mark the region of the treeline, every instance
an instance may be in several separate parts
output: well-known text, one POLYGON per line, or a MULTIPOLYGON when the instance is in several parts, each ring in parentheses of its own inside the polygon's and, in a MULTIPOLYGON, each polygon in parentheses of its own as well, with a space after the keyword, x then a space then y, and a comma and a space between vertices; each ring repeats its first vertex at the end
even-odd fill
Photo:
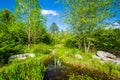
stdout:
MULTIPOLYGON (((92 36, 86 37, 86 41, 90 41, 90 50, 98 50, 109 51, 113 52, 120 51, 120 44, 119 46, 120 42, 120 28, 111 28, 107 29, 103 28, 99 28, 101 29, 96 30, 91 33, 91 35, 92 36)), ((75 47, 79 48, 80 47, 78 41, 78 39, 79 41, 78 36, 72 35, 72 37, 67 39, 65 45, 66 43, 66 46, 71 48, 75 47)), ((83 46, 83 45, 84 44, 80 45, 83 46)), ((84 52, 84 49, 83 50, 84 52)))

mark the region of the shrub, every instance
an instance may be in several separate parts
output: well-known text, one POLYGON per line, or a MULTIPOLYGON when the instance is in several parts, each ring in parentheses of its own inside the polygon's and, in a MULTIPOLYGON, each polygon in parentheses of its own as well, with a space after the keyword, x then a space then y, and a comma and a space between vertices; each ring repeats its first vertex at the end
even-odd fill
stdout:
POLYGON ((24 53, 35 53, 36 56, 41 56, 41 54, 48 54, 52 51, 51 50, 52 47, 48 45, 43 43, 41 43, 37 44, 33 45, 35 44, 31 44, 31 48, 29 50, 27 46, 24 46, 24 53))
POLYGON ((73 38, 69 39, 68 39, 65 44, 66 47, 70 48, 77 47, 77 40, 73 38))
POLYGON ((33 58, 35 59, 28 59, 19 63, 13 63, 12 65, 1 68, 0 73, 0 80, 43 80, 45 69, 45 68, 43 64, 40 60, 41 59, 37 59, 33 58))

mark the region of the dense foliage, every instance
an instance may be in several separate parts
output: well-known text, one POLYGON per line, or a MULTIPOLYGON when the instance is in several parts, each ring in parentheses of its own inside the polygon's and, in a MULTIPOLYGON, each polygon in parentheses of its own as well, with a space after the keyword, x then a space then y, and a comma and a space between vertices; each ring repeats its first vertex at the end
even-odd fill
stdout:
POLYGON ((8 57, 14 54, 21 53, 19 51, 21 50, 22 44, 21 45, 22 40, 20 38, 21 34, 20 36, 20 27, 19 27, 15 25, 18 23, 14 23, 14 17, 14 16, 9 10, 5 9, 3 10, 1 10, 0 13, 0 21, 1 19, 0 26, 0 63, 7 63, 7 59, 10 58, 8 57), (14 24, 13 26, 13 22, 14 24), (16 26, 16 29, 15 27, 16 26), (15 34, 17 35, 14 35, 15 34))
POLYGON ((98 30, 93 33, 94 39, 93 43, 95 48, 98 50, 112 51, 120 51, 120 47, 119 42, 120 44, 120 37, 119 39, 120 35, 120 29, 118 28, 114 29, 102 29, 98 30))

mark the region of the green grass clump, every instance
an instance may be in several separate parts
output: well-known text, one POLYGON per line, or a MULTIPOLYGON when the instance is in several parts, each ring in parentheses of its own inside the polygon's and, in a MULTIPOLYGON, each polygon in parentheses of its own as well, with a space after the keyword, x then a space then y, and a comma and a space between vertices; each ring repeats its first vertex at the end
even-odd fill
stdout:
POLYGON ((16 62, 11 64, 12 65, 6 66, 4 66, 4 67, 0 69, 0 80, 43 80, 45 71, 45 69, 44 65, 39 58, 36 58, 32 59, 28 59, 20 62, 19 60, 19 64, 16 60, 16 62))

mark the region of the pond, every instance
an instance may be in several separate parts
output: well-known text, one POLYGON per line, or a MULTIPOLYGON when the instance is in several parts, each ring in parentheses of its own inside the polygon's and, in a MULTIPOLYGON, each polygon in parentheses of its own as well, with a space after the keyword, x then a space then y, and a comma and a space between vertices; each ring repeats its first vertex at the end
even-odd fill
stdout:
POLYGON ((54 57, 47 61, 49 62, 46 62, 46 70, 44 80, 67 80, 69 78, 69 74, 72 73, 73 73, 73 69, 69 67, 64 65, 59 59, 56 59, 58 58, 54 56, 54 57))

